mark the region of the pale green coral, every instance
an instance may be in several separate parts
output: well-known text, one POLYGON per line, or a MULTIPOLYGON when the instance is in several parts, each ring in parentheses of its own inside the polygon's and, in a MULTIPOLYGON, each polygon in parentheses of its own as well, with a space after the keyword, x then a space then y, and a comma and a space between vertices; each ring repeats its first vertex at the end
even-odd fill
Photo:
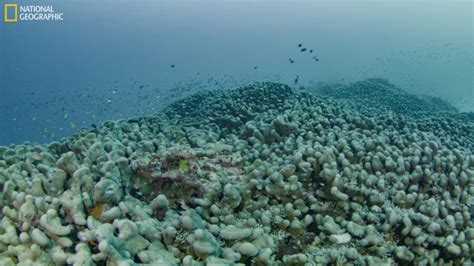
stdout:
POLYGON ((104 263, 114 265, 252 265, 439 264, 468 263, 473 250, 474 231, 470 211, 473 195, 474 166, 472 124, 441 116, 413 120, 381 111, 375 112, 301 92, 295 92, 280 84, 264 83, 241 89, 214 94, 198 100, 200 112, 195 111, 196 99, 192 97, 170 106, 165 113, 150 117, 106 122, 93 133, 81 128, 73 138, 45 145, 28 144, 0 148, 0 184, 4 187, 0 199, 0 264, 39 265, 92 265, 104 263))

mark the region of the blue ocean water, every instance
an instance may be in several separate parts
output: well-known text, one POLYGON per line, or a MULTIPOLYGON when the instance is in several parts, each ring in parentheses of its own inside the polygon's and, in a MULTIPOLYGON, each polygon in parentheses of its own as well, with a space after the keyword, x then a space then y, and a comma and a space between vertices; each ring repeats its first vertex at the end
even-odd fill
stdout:
POLYGON ((27 141, 48 142, 70 135, 80 127, 100 124, 102 121, 150 114, 155 112, 174 100, 202 89, 221 89, 257 81, 279 81, 298 86, 308 86, 320 83, 346 83, 373 77, 383 77, 400 87, 415 94, 427 94, 444 98, 463 111, 474 111, 472 1, 441 2, 347 1, 324 2, 318 1, 273 2, 268 1, 108 1, 5 1, 25 5, 52 5, 56 12, 64 13, 64 21, 22 21, 12 23, 0 22, 0 146, 27 141))

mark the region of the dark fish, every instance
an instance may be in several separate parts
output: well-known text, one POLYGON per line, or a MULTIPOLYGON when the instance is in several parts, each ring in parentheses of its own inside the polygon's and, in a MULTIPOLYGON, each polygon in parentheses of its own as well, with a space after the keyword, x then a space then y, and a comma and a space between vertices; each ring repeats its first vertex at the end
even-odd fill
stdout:
POLYGON ((297 75, 294 82, 295 86, 298 82, 299 78, 299 76, 297 75))
POLYGON ((290 57, 289 60, 289 62, 292 63, 294 63, 294 59, 293 61, 290 57))
POLYGON ((97 127, 95 123, 92 123, 91 126, 92 128, 97 129, 97 127))
POLYGON ((308 49, 304 48, 303 48, 299 51, 304 52, 308 49))
POLYGON ((302 47, 302 46, 301 42, 299 45, 298 43, 298 47, 302 47))
POLYGON ((258 66, 255 66, 254 69, 258 69, 258 66))
POLYGON ((174 68, 176 66, 173 64, 169 67, 174 68))
POLYGON ((140 89, 144 88, 146 86, 144 85, 140 85, 139 88, 140 89))
POLYGON ((312 53, 313 53, 313 50, 311 48, 309 52, 312 53))

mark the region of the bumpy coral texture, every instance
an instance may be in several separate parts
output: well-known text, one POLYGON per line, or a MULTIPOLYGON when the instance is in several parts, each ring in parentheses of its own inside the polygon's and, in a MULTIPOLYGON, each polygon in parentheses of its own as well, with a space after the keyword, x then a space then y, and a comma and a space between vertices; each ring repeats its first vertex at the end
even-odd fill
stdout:
POLYGON ((363 86, 370 86, 377 93, 380 88, 394 108, 377 108, 368 102, 361 105, 340 100, 341 93, 296 92, 282 84, 260 83, 234 90, 198 94, 171 105, 162 113, 144 118, 106 122, 93 133, 83 128, 71 138, 48 144, 26 144, 0 148, 1 219, 0 228, 0 265, 92 265, 104 263, 111 265, 149 264, 154 265, 251 265, 389 264, 469 264, 474 252, 474 229, 472 219, 474 187, 474 124, 459 117, 450 107, 437 109, 426 100, 422 104, 429 106, 431 114, 416 116, 408 114, 417 110, 406 105, 418 104, 416 99, 380 81, 371 80, 355 84, 362 96, 371 91, 363 86))

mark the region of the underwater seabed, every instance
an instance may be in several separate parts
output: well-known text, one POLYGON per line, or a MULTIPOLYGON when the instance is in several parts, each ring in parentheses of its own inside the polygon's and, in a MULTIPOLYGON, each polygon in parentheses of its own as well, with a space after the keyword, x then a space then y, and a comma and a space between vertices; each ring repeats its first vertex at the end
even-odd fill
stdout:
POLYGON ((298 89, 275 83, 259 83, 233 90, 201 92, 173 104, 154 116, 107 122, 96 129, 81 129, 71 138, 48 144, 26 144, 0 148, 1 219, 0 228, 0 265, 238 265, 405 264, 470 264, 474 253, 474 227, 472 222, 474 197, 474 120, 472 114, 463 114, 439 99, 417 97, 400 90, 384 80, 370 79, 348 85, 298 89))

